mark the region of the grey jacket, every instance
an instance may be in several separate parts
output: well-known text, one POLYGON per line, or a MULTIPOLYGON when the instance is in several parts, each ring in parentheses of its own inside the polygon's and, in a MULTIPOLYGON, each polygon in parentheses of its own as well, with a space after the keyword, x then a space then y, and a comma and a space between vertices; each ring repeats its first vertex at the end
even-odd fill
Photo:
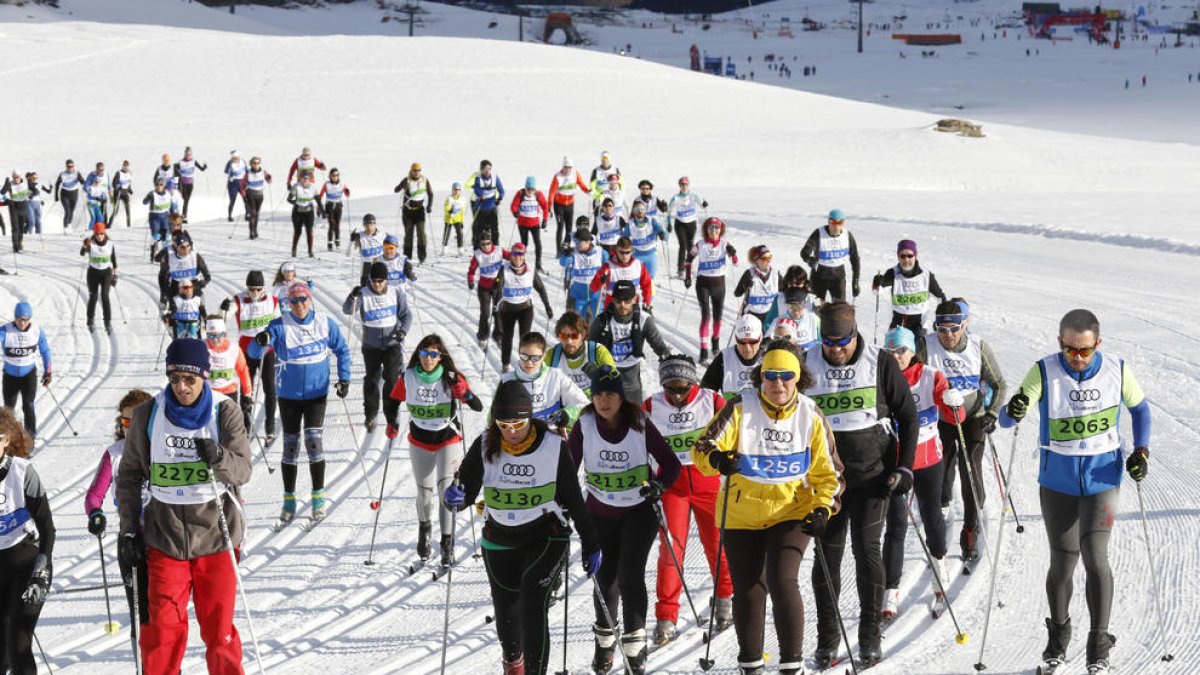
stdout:
MULTIPOLYGON (((397 302, 397 312, 394 325, 390 327, 378 327, 362 326, 362 346, 369 349, 382 350, 400 343, 404 334, 408 334, 412 319, 407 300, 407 295, 400 286, 389 283, 386 293, 394 294, 397 302)), ((376 294, 370 286, 364 286, 353 289, 343 303, 342 309, 343 313, 349 315, 356 313, 363 320, 363 307, 359 300, 360 294, 383 295, 376 294)))

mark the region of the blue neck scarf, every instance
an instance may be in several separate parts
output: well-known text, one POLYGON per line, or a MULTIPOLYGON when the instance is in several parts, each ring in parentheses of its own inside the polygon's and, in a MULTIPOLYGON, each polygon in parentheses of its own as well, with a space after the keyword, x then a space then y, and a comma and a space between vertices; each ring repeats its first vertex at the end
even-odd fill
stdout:
POLYGON ((166 390, 164 413, 170 422, 179 427, 190 430, 200 429, 211 421, 213 396, 209 383, 205 380, 201 394, 196 402, 189 406, 185 406, 177 400, 172 389, 168 386, 166 390))

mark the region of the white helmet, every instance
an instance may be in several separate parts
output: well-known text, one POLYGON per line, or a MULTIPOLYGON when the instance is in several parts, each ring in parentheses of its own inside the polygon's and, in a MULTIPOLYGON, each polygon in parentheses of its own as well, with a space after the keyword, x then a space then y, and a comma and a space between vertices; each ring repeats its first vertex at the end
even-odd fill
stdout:
POLYGON ((569 156, 564 156, 562 160, 562 168, 568 168, 573 167, 573 163, 569 156))
POLYGON ((757 341, 762 339, 762 325, 760 320, 756 317, 750 314, 743 314, 736 319, 733 329, 733 336, 735 340, 742 341, 757 341))

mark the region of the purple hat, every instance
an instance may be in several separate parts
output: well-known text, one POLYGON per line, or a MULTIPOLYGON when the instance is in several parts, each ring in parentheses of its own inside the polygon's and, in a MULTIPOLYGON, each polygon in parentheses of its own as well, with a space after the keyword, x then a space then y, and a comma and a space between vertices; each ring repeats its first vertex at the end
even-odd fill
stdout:
POLYGON ((897 253, 907 250, 912 251, 915 256, 918 252, 916 243, 912 240, 906 239, 899 242, 897 248, 897 253))

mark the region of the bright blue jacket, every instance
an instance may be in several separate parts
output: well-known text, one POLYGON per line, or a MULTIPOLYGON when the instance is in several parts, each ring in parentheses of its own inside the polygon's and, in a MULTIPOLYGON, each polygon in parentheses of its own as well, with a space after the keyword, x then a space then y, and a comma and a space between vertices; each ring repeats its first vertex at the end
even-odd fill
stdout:
POLYGON ((477 199, 476 203, 478 210, 493 210, 497 209, 499 203, 503 201, 505 195, 505 191, 499 175, 493 174, 495 181, 494 189, 496 193, 494 197, 486 198, 484 197, 492 190, 481 186, 481 176, 477 175, 471 185, 472 190, 477 199))
MULTIPOLYGON (((276 353, 276 392, 279 399, 300 400, 310 400, 327 396, 329 391, 329 350, 337 357, 337 376, 339 381, 351 381, 351 366, 349 345, 341 334, 338 324, 332 318, 322 316, 328 323, 328 350, 323 361, 310 364, 289 364, 285 357, 288 351, 282 317, 272 320, 265 330, 276 353)), ((253 340, 249 345, 248 357, 259 360, 267 349, 253 340)), ((318 314, 312 310, 301 324, 310 324, 318 314)))
MULTIPOLYGON (((35 326, 39 332, 38 348, 43 364, 43 372, 48 373, 52 372, 51 363, 51 351, 44 332, 40 326, 35 326)), ((18 366, 11 364, 5 356, 3 366, 3 373, 15 377, 23 377, 36 368, 34 365, 18 366)), ((0 349, 4 346, 8 330, 19 331, 14 324, 10 323, 0 326, 0 349)))

